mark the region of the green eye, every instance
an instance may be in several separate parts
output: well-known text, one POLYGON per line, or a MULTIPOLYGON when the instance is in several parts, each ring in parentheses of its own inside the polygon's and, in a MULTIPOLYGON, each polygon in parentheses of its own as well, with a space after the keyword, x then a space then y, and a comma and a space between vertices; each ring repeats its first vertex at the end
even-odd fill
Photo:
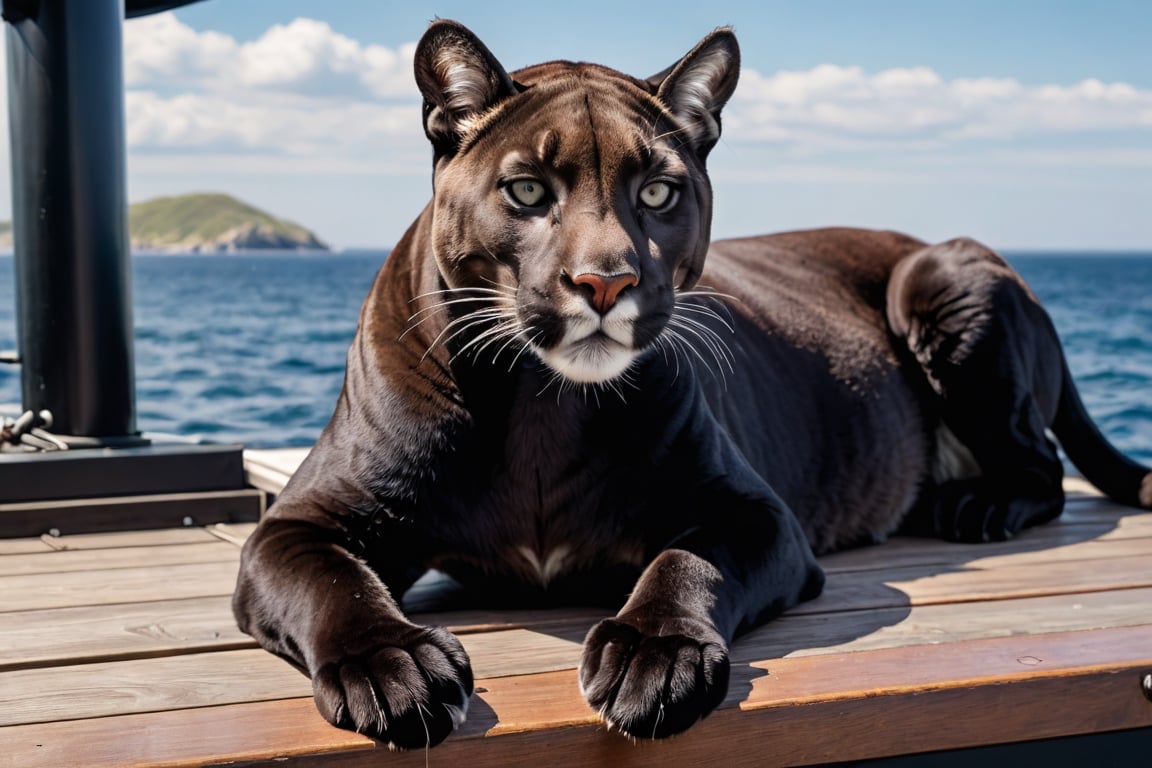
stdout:
POLYGON ((639 196, 640 202, 644 207, 658 210, 669 206, 674 200, 675 191, 671 184, 661 181, 655 181, 644 186, 641 190, 639 196))
POLYGON ((510 195, 515 202, 527 207, 534 207, 539 205, 544 199, 546 195, 546 188, 543 183, 535 179, 522 179, 511 182, 507 187, 510 195))

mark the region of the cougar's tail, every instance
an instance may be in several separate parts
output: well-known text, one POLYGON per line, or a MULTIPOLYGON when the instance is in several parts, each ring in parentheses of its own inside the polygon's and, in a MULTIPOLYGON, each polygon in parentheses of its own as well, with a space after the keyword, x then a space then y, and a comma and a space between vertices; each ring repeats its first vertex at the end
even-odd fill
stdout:
POLYGON ((1063 365, 1063 378, 1059 403, 1052 429, 1069 459, 1090 483, 1117 502, 1136 507, 1152 508, 1152 470, 1137 463, 1122 454, 1108 442, 1091 419, 1083 405, 1065 361, 1063 365))

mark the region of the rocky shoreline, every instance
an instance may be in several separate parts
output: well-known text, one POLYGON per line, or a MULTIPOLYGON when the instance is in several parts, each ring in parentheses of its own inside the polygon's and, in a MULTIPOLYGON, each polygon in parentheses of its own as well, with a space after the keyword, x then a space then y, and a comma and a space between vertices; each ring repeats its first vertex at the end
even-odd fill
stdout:
POLYGON ((172 253, 232 253, 255 250, 277 250, 326 251, 330 250, 329 246, 309 232, 305 232, 300 236, 277 231, 267 225, 257 224, 245 224, 229 229, 217 237, 199 242, 185 243, 158 242, 147 239, 133 239, 131 245, 133 251, 142 251, 172 253))

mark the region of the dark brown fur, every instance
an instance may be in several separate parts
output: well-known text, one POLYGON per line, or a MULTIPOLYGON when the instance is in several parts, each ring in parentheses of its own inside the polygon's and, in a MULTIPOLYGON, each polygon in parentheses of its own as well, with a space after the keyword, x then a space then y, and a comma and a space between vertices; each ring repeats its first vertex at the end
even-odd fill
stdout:
POLYGON ((318 707, 326 719, 404 748, 437 743, 462 721, 473 686, 468 657, 451 633, 411 623, 399 606, 400 597, 428 567, 453 574, 480 602, 492 605, 574 602, 620 607, 587 636, 579 680, 589 703, 628 734, 655 738, 684 730, 723 700, 728 680, 727 647, 736 633, 819 593, 824 578, 812 553, 880 540, 899 528, 963 540, 999 539, 1060 513, 1061 462, 1044 431, 1051 426, 1092 481, 1123 502, 1152 506, 1152 475, 1110 449, 1082 410, 1047 315, 1004 261, 972 240, 931 246, 891 232, 833 229, 709 243, 711 194, 704 161, 719 136, 721 108, 735 87, 739 56, 732 33, 719 29, 671 69, 643 81, 593 65, 556 62, 508 74, 470 32, 453 22, 436 22, 416 50, 416 74, 425 98, 425 129, 434 150, 435 197, 387 259, 364 306, 337 410, 311 453, 246 545, 234 606, 241 628, 312 675, 318 707), (953 435, 967 450, 943 450, 953 435))

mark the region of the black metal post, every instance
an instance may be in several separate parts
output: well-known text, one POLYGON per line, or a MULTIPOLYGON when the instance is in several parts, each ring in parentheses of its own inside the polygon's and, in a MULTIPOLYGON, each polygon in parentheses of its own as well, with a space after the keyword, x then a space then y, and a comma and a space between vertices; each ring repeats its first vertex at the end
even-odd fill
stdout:
POLYGON ((19 351, 21 356, 23 408, 51 411, 54 433, 95 439, 98 444, 139 443, 136 426, 127 203, 121 30, 125 0, 26 0, 5 5, 12 178, 13 222, 19 351))
POLYGON ((38 411, 47 410, 54 416, 51 430, 71 448, 117 446, 119 451, 0 451, 0 502, 25 502, 7 509, 0 503, 0 536, 27 536, 53 529, 70 533, 121 528, 145 528, 258 518, 260 505, 239 505, 221 515, 217 500, 205 507, 184 496, 209 491, 237 491, 236 499, 245 499, 242 445, 149 444, 136 430, 127 209, 121 26, 126 9, 130 17, 185 4, 188 0, 0 0, 7 37, 17 314, 24 406, 30 412, 13 429, 33 426, 38 411), (87 502, 67 507, 54 504, 59 499, 92 499, 133 496, 133 504, 87 502), (180 494, 177 499, 143 498, 180 494))

